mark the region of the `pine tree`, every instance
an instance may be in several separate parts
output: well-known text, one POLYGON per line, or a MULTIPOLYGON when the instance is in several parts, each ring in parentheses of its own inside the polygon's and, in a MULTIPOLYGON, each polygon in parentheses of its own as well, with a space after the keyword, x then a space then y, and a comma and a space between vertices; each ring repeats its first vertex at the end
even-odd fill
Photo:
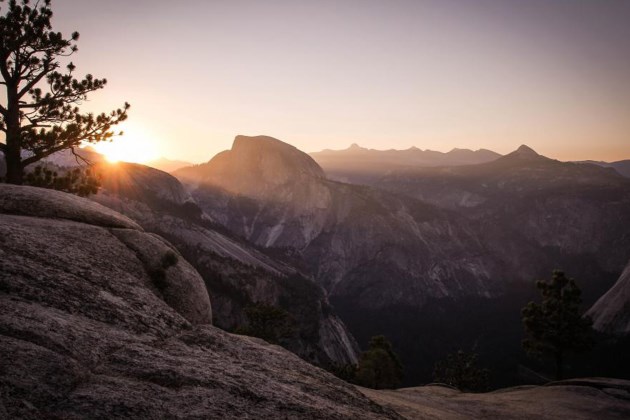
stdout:
POLYGON ((488 388, 488 377, 489 373, 487 369, 479 367, 477 363, 477 354, 473 352, 467 353, 460 349, 459 351, 449 354, 444 361, 437 362, 434 367, 433 377, 434 381, 447 384, 455 387, 463 391, 471 391, 475 392, 484 391, 488 388))
POLYGON ((59 173, 52 169, 41 166, 36 166, 33 171, 28 172, 24 178, 24 184, 44 188, 53 189, 66 192, 84 197, 97 193, 101 183, 101 175, 90 168, 75 168, 59 173))
POLYGON ((574 280, 566 277, 562 271, 554 271, 550 282, 538 281, 537 286, 542 296, 542 302, 538 304, 533 302, 528 303, 522 310, 523 322, 527 337, 523 342, 524 349, 530 354, 538 356, 544 354, 551 355, 555 361, 556 373, 556 379, 562 379, 565 357, 568 352, 584 352, 592 347, 592 319, 580 315, 581 292, 574 280))
POLYGON ((41 0, 31 7, 29 0, 10 0, 4 15, 0 19, 0 86, 4 87, 6 95, 6 105, 0 104, 0 130, 4 133, 5 143, 0 143, 0 150, 5 155, 7 170, 6 180, 10 183, 22 184, 24 171, 27 166, 53 153, 66 149, 73 150, 84 142, 94 143, 111 139, 114 134, 110 129, 127 118, 128 104, 111 112, 97 115, 81 113, 78 106, 92 92, 103 88, 107 83, 105 79, 98 79, 89 74, 80 80, 74 77, 75 66, 70 61, 63 72, 58 71, 62 66, 59 60, 70 56, 78 51, 76 43, 80 35, 75 32, 68 38, 52 30, 51 19, 53 15, 50 0, 41 0))
POLYGON ((394 388, 400 385, 403 374, 403 369, 399 358, 393 349, 391 344, 383 335, 371 337, 368 350, 362 353, 356 370, 355 379, 358 384, 367 387, 375 389, 385 389, 394 388))

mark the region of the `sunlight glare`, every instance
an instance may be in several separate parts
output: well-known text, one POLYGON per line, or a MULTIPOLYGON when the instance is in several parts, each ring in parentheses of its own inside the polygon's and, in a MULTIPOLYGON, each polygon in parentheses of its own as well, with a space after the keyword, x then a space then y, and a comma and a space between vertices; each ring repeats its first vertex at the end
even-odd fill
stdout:
POLYGON ((123 136, 114 138, 111 142, 103 142, 91 145, 96 151, 104 155, 107 161, 111 163, 120 162, 124 162, 145 163, 158 158, 157 141, 145 131, 139 129, 135 126, 128 126, 123 128, 124 133, 123 136))

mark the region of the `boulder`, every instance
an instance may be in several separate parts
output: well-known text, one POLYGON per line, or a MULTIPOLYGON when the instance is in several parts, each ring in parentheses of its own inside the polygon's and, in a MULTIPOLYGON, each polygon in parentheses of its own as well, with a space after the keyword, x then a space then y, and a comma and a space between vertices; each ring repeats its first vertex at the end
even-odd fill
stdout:
POLYGON ((103 227, 124 228, 142 230, 137 224, 130 219, 118 213, 92 201, 73 195, 53 190, 24 186, 18 186, 7 184, 0 184, 0 213, 60 219, 67 219, 103 227))

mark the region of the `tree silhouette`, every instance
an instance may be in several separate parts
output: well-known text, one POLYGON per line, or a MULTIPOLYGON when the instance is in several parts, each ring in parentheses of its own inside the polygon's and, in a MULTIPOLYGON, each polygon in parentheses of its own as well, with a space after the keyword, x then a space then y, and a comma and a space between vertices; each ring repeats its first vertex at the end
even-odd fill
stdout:
POLYGON ((127 118, 128 104, 107 114, 82 114, 78 107, 87 97, 88 93, 101 89, 106 85, 106 79, 98 79, 89 74, 81 80, 74 77, 75 66, 70 61, 63 72, 58 71, 61 67, 60 59, 71 56, 78 50, 76 44, 80 34, 73 32, 69 39, 51 29, 52 12, 49 0, 38 1, 32 8, 28 0, 10 0, 5 15, 0 17, 0 84, 6 90, 6 105, 0 104, 0 130, 5 134, 5 143, 0 143, 0 149, 5 155, 7 169, 6 182, 21 184, 25 167, 55 152, 66 149, 74 150, 83 142, 94 143, 111 139, 114 134, 110 129, 127 118))
POLYGON ((33 171, 28 172, 24 179, 24 184, 38 187, 58 190, 70 193, 84 197, 97 193, 101 184, 100 179, 100 174, 89 168, 76 168, 60 173, 52 169, 40 166, 36 166, 33 171))
POLYGON ((383 389, 394 388, 400 385, 403 374, 403 369, 399 358, 393 349, 391 344, 383 335, 371 337, 368 350, 362 353, 356 370, 355 377, 357 384, 374 389, 383 389))
POLYGON ((566 277, 562 271, 554 271, 550 282, 538 281, 537 286, 542 296, 541 304, 530 302, 522 309, 523 323, 527 337, 523 342, 524 349, 529 353, 537 356, 546 353, 553 357, 556 365, 556 379, 562 379, 564 360, 567 352, 580 352, 588 350, 592 345, 592 320, 587 317, 582 317, 579 310, 581 302, 581 292, 574 280, 566 277))
POLYGON ((457 352, 449 354, 445 360, 436 363, 434 367, 433 377, 434 381, 447 384, 455 387, 463 391, 485 391, 488 386, 488 370, 484 368, 480 368, 477 363, 477 354, 473 352, 467 353, 460 349, 457 352))

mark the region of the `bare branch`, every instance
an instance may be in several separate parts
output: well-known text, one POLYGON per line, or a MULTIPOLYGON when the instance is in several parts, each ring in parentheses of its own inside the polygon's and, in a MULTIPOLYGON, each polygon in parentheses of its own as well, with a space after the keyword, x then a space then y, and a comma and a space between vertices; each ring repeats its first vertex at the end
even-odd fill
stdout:
POLYGON ((75 147, 73 146, 74 147, 70 147, 70 149, 75 158, 76 162, 80 165, 79 159, 84 163, 88 165, 92 165, 92 162, 84 157, 80 155, 75 151, 75 147))

